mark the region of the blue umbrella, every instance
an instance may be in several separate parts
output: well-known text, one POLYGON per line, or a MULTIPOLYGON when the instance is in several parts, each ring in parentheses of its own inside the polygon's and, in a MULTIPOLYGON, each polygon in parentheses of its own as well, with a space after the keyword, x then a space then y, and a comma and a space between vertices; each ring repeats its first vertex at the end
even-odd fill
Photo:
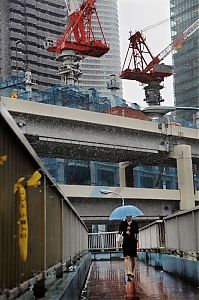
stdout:
POLYGON ((111 220, 125 219, 127 216, 131 216, 135 217, 138 216, 142 216, 144 215, 142 211, 138 208, 132 205, 123 205, 125 206, 121 206, 114 209, 111 214, 109 218, 111 220))

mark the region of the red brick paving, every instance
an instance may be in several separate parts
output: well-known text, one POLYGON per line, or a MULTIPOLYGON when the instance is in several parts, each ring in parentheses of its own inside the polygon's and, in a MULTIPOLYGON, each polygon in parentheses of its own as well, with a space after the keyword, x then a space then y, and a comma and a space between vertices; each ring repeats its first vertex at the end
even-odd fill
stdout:
MULTIPOLYGON (((112 299, 119 300, 130 299, 126 298, 127 292, 126 290, 125 277, 123 262, 119 261, 99 261, 97 262, 93 262, 88 287, 88 299, 93 300, 112 299)), ((128 295, 130 292, 132 295, 132 291, 128 291, 128 295)))
POLYGON ((92 263, 88 280, 86 297, 80 299, 97 300, 101 300, 105 299, 114 300, 165 300, 199 300, 199 289, 189 285, 186 282, 176 278, 160 270, 158 270, 139 261, 136 262, 136 274, 135 279, 131 282, 126 281, 126 276, 124 272, 124 268, 123 261, 95 261, 92 263))

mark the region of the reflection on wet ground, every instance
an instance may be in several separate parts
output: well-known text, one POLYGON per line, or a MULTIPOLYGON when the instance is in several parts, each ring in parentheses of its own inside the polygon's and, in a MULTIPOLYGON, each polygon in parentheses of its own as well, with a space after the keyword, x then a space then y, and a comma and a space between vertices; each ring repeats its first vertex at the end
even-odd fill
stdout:
POLYGON ((146 300, 194 300, 199 299, 199 289, 164 272, 147 265, 143 262, 137 261, 136 266, 136 274, 135 279, 131 282, 127 282, 122 261, 97 261, 92 263, 87 282, 80 299, 83 300, 89 299, 90 300, 113 299, 118 300, 123 299, 146 300))

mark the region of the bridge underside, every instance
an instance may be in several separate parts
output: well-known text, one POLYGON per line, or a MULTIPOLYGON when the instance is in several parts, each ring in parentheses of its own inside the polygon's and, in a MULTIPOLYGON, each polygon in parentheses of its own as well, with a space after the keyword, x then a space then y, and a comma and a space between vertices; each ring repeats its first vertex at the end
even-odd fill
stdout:
POLYGON ((197 130, 174 126, 170 124, 159 124, 152 122, 112 115, 87 111, 83 110, 44 104, 28 101, 23 101, 17 100, 13 102, 5 98, 1 100, 29 140, 40 157, 53 157, 69 159, 88 160, 119 162, 130 161, 137 165, 157 165, 176 166, 176 160, 169 158, 170 153, 177 144, 190 145, 193 159, 193 164, 199 162, 198 141, 197 130))
POLYGON ((120 148, 107 145, 106 146, 98 144, 97 146, 92 145, 92 143, 73 143, 63 139, 59 139, 49 138, 31 135, 26 135, 27 138, 36 152, 40 157, 50 157, 67 159, 82 160, 87 160, 109 162, 118 162, 128 161, 133 162, 134 165, 160 165, 171 166, 176 167, 176 160, 169 157, 167 152, 162 152, 156 151, 152 152, 137 148, 123 147, 120 148))
POLYGON ((40 157, 54 157, 67 159, 88 160, 93 160, 106 162, 120 162, 129 161, 136 165, 151 165, 176 166, 176 160, 169 157, 171 152, 175 146, 181 144, 190 145, 194 164, 199 164, 198 138, 196 130, 169 125, 167 127, 153 122, 127 118, 99 113, 50 105, 27 101, 9 101, 9 99, 1 99, 6 107, 10 112, 15 121, 21 128, 35 150, 40 157))

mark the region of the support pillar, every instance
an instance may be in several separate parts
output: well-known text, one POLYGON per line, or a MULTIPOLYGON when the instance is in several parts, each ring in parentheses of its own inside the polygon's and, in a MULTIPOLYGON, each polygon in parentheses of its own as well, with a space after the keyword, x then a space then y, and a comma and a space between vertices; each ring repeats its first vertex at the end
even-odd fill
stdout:
POLYGON ((123 162, 119 163, 119 173, 120 187, 132 187, 134 186, 133 173, 133 167, 132 163, 127 161, 128 162, 123 162))
POLYGON ((177 160, 177 168, 178 184, 178 188, 180 191, 180 208, 181 210, 186 209, 190 209, 194 207, 195 205, 194 187, 193 180, 192 160, 191 153, 191 146, 187 145, 176 145, 170 155, 177 160))

